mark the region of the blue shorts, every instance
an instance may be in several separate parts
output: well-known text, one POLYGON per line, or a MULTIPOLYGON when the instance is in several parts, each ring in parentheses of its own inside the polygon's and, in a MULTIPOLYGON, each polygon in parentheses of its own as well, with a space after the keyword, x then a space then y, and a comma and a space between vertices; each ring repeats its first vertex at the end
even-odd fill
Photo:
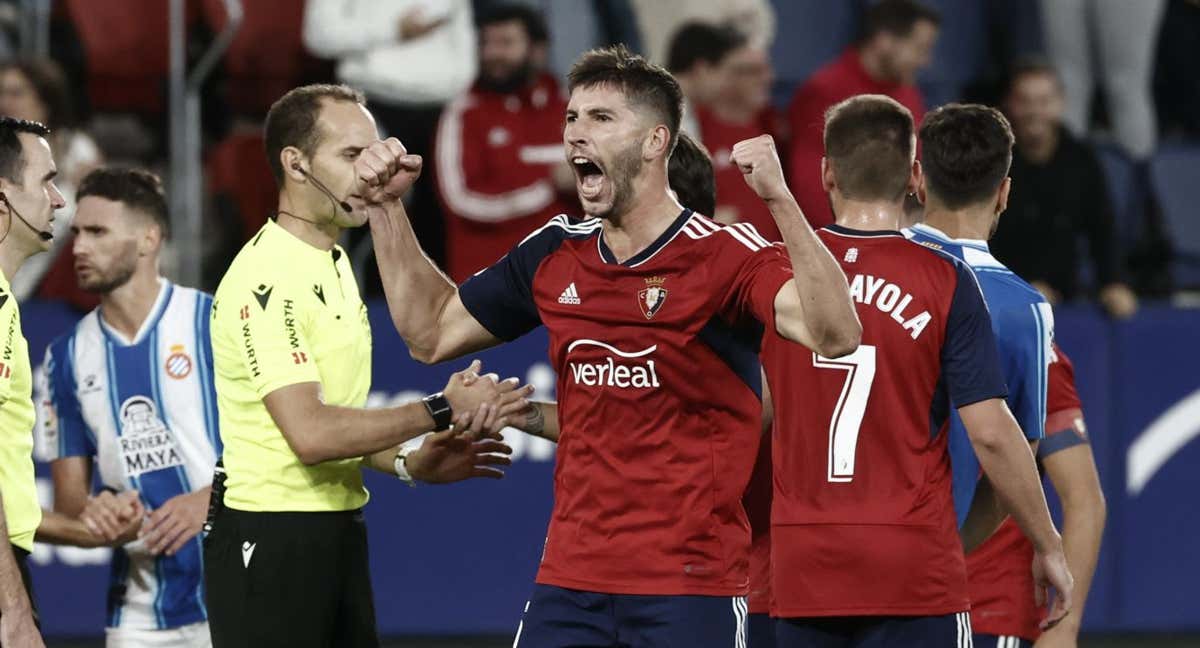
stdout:
POLYGON ((748 632, 748 644, 747 648, 776 648, 775 631, 775 620, 771 618, 768 614, 758 613, 753 613, 749 615, 748 632))
POLYGON ((963 612, 941 616, 909 617, 830 617, 776 619, 776 640, 779 648, 890 648, 894 647, 931 648, 972 648, 969 613, 963 612))
POLYGON ((746 605, 744 597, 621 595, 580 591, 538 584, 528 602, 514 642, 514 648, 719 648, 746 648, 746 605))
POLYGON ((974 634, 974 648, 1033 648, 1034 642, 1015 636, 1003 636, 983 634, 974 634))

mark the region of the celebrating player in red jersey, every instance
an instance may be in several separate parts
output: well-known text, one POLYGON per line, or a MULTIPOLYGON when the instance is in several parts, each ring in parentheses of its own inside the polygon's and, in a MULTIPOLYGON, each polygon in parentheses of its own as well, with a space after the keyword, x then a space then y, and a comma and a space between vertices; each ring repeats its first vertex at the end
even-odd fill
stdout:
POLYGON ((1034 553, 1033 547, 1011 520, 1006 520, 996 533, 966 557, 972 607, 971 614, 976 648, 1075 647, 1087 595, 1097 560, 1106 513, 1104 499, 1084 423, 1081 404, 1074 383, 1074 368, 1069 358, 1055 344, 1053 357, 1049 368, 1045 436, 1038 445, 1037 454, 1043 469, 1062 500, 1064 516, 1063 536, 1066 553, 1075 582, 1073 601, 1076 612, 1043 634, 1039 627, 1040 613, 1031 594, 1033 587, 1029 565, 1034 553))
MULTIPOLYGON (((559 424, 555 503, 537 584, 518 633, 517 646, 725 646, 744 639, 748 528, 741 502, 757 447, 760 412, 757 348, 764 328, 833 357, 854 351, 861 331, 840 268, 810 230, 787 189, 770 138, 743 143, 733 154, 752 186, 768 202, 787 244, 791 262, 747 225, 723 227, 680 206, 667 187, 667 162, 678 133, 682 95, 673 77, 620 47, 586 53, 572 71, 564 143, 588 221, 554 217, 501 260, 457 288, 422 255, 399 200, 372 211, 371 223, 393 321, 416 359, 435 363, 517 337, 541 324, 549 330, 551 360, 558 372, 559 424)), ((410 172, 402 148, 393 142, 381 154, 380 178, 410 172)))
POLYGON ((1036 563, 1063 591, 1064 605, 1069 605, 1070 575, 1038 481, 1033 457, 1004 400, 1006 390, 989 316, 974 274, 961 261, 906 240, 898 230, 905 195, 917 186, 920 175, 911 113, 893 100, 880 95, 861 95, 837 104, 826 113, 822 175, 837 221, 817 234, 844 267, 864 330, 862 344, 855 353, 834 360, 767 333, 761 352, 775 406, 771 527, 772 614, 779 646, 969 646, 971 639, 966 569, 953 506, 946 426, 952 407, 960 413, 986 473, 1017 522, 1043 550, 1036 563))

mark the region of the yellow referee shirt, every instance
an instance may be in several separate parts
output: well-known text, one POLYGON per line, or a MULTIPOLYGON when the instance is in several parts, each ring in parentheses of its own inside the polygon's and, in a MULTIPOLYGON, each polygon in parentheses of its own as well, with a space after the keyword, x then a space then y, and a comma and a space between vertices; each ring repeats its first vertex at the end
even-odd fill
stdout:
POLYGON ((42 516, 37 494, 32 456, 35 409, 32 400, 32 376, 27 343, 22 332, 18 305, 6 277, 0 272, 0 391, 0 491, 10 543, 32 552, 34 536, 42 516))
POLYGON ((361 458, 332 461, 306 467, 291 449, 266 408, 262 398, 281 387, 306 382, 320 382, 323 402, 331 406, 364 407, 371 380, 371 334, 366 308, 361 300, 347 255, 340 247, 323 251, 300 240, 270 220, 243 248, 227 270, 214 297, 211 332, 226 481, 225 503, 231 508, 248 511, 341 511, 363 507, 369 496, 362 483, 361 458))

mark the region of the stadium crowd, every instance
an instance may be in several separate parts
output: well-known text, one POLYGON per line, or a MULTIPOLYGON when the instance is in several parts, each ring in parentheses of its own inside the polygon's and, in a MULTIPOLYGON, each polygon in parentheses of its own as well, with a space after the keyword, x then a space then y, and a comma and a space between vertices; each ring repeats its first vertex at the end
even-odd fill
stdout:
MULTIPOLYGON (((983 0, 892 3, 872 12, 870 1, 828 3, 755 0, 569 2, 468 0, 260 0, 244 3, 244 22, 204 93, 204 288, 212 290, 238 248, 271 214, 275 192, 263 152, 261 122, 271 102, 289 88, 307 82, 340 81, 364 91, 382 130, 432 162, 407 198, 423 248, 458 281, 487 265, 551 214, 578 211, 559 149, 564 72, 580 52, 620 41, 674 72, 687 94, 686 128, 711 152, 717 177, 717 221, 748 221, 773 238, 771 220, 729 164, 730 146, 751 134, 772 133, 785 151, 788 178, 806 215, 815 226, 832 222, 818 175, 821 114, 831 103, 854 94, 877 91, 900 100, 919 120, 928 108, 953 100, 976 100, 1002 107, 1017 127, 1016 186, 996 253, 1054 301, 1095 299, 1117 317, 1134 312, 1138 296, 1161 297, 1196 284, 1197 232, 1177 207, 1197 190, 1176 167, 1196 160, 1200 83, 1185 61, 1194 60, 1200 6, 1187 0, 1109 1, 983 0), (1155 157, 1162 148, 1184 157, 1174 166, 1155 157), (1034 240, 1027 236, 1030 227, 1047 227, 1034 240), (1072 187, 1052 195, 1045 186, 1072 187)), ((22 56, 16 2, 6 2, 0 113, 43 121, 51 127, 66 200, 85 173, 103 162, 126 162, 161 171, 166 163, 167 3, 149 0, 103 3, 63 0, 51 3, 49 59, 22 56)), ((13 282, 17 296, 63 299, 86 311, 97 301, 74 285, 69 236, 57 236, 53 252, 32 261, 13 282)), ((191 58, 227 21, 221 1, 187 2, 191 58)), ((346 243, 366 296, 382 295, 367 233, 353 232, 346 243)), ((69 231, 70 205, 56 223, 61 235, 69 231)))

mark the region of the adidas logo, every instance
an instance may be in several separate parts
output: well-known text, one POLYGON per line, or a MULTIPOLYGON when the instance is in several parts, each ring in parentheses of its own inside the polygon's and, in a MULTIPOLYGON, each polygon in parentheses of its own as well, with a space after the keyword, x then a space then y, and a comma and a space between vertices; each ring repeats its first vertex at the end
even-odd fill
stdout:
POLYGON ((557 300, 559 304, 577 305, 581 304, 581 300, 579 296, 574 282, 572 282, 563 292, 557 300))

